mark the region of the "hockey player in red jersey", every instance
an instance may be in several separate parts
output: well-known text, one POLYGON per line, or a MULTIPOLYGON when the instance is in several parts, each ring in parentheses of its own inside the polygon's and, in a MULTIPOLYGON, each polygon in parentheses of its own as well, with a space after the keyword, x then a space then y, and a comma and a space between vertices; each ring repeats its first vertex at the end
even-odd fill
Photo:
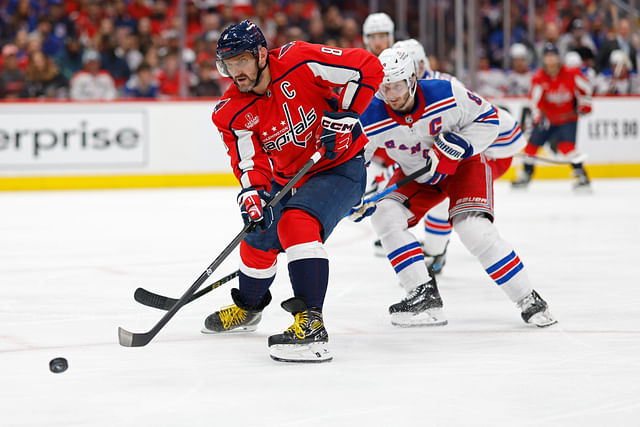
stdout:
POLYGON ((302 362, 325 362, 332 358, 327 346, 328 336, 323 323, 322 310, 328 282, 329 264, 323 244, 343 216, 359 202, 364 190, 366 176, 363 153, 367 140, 359 123, 359 114, 365 110, 382 80, 382 67, 376 57, 362 49, 341 49, 302 42, 293 42, 268 52, 263 34, 255 24, 248 20, 227 28, 220 37, 217 48, 217 64, 221 73, 233 79, 234 84, 222 97, 214 109, 213 121, 220 132, 230 158, 233 171, 242 187, 237 199, 245 223, 257 223, 257 230, 249 234, 240 245, 239 289, 231 289, 234 304, 207 316, 203 333, 255 330, 263 309, 271 300, 269 288, 275 278, 277 253, 286 252, 294 298, 282 302, 282 307, 294 315, 294 323, 283 333, 269 337, 269 350, 272 358, 279 361, 302 362), (280 190, 321 145, 326 149, 324 156, 273 209, 263 209, 274 194, 280 190), (339 98, 331 89, 336 87, 342 88, 339 98))
MULTIPOLYGON (((543 49, 543 67, 536 72, 532 78, 531 90, 530 95, 534 128, 528 144, 525 148, 525 153, 531 156, 535 155, 540 147, 548 142, 555 143, 555 150, 569 160, 577 156, 576 146, 577 123, 579 115, 591 113, 590 99, 592 90, 587 80, 577 68, 570 68, 560 63, 557 48, 551 43, 547 43, 543 49)), ((574 188, 578 190, 590 188, 590 183, 583 165, 579 162, 573 164, 574 188)), ((515 188, 527 187, 534 171, 533 160, 525 160, 524 169, 517 179, 512 183, 515 188)))

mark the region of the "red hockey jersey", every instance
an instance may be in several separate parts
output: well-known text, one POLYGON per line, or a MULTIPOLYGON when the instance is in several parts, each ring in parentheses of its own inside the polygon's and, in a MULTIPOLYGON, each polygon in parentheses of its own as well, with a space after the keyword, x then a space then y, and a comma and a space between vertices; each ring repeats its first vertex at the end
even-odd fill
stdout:
POLYGON ((536 122, 541 114, 547 117, 551 125, 559 125, 578 120, 578 108, 584 112, 590 112, 590 98, 592 90, 587 80, 578 69, 562 65, 559 72, 554 78, 549 75, 541 68, 535 72, 532 78, 530 95, 533 118, 536 122))
MULTIPOLYGON (((296 41, 269 52, 268 62, 271 75, 271 81, 264 95, 257 95, 252 92, 242 93, 234 85, 229 88, 215 107, 212 117, 213 122, 220 132, 230 158, 233 171, 243 187, 263 187, 269 190, 272 177, 279 183, 284 184, 299 170, 317 148, 315 135, 324 111, 353 111, 361 114, 367 107, 382 80, 383 74, 382 67, 377 57, 363 49, 342 49, 296 41), (331 90, 335 87, 342 87, 339 97, 331 90)), ((322 158, 296 186, 302 186, 308 176, 333 167, 350 159, 366 145, 367 139, 359 125, 358 130, 353 132, 353 139, 349 147, 332 160, 322 158)))

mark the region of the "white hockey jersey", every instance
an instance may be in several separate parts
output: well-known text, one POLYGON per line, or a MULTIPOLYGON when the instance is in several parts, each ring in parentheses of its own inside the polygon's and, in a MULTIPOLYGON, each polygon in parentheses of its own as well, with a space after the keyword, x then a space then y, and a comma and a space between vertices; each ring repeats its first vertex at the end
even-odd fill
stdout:
MULTIPOLYGON (((512 157, 519 152, 526 146, 527 142, 523 135, 518 122, 509 112, 501 108, 495 107, 498 113, 499 121, 499 125, 498 136, 484 153, 490 158, 495 159, 512 157)), ((426 78, 431 78, 447 80, 454 84, 463 85, 454 75, 433 71, 431 74, 425 73, 426 78)), ((530 84, 530 74, 528 78, 529 86, 530 84)))
MULTIPOLYGON (((365 156, 368 161, 378 147, 385 148, 388 155, 399 164, 406 176, 425 166, 429 150, 433 145, 435 136, 442 132, 454 132, 468 141, 473 149, 472 156, 484 152, 497 137, 499 121, 496 109, 489 103, 474 93, 459 85, 446 80, 434 79, 418 80, 418 87, 416 91, 416 104, 412 112, 407 114, 399 114, 391 109, 380 97, 376 96, 360 118, 365 132, 370 140, 366 147, 365 156)), ((415 180, 421 183, 425 182, 428 177, 422 176, 415 180)))

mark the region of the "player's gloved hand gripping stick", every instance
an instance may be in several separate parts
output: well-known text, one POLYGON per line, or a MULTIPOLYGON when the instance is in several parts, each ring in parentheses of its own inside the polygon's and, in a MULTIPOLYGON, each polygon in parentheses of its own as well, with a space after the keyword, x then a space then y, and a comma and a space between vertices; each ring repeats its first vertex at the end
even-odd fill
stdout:
POLYGON ((378 193, 370 198, 362 201, 361 204, 351 209, 347 215, 352 221, 359 222, 366 217, 372 215, 376 208, 376 202, 385 196, 414 180, 427 172, 431 169, 431 159, 427 158, 427 164, 422 168, 401 179, 394 184, 385 188, 382 192, 378 193))
MULTIPOLYGON (((118 330, 119 342, 122 346, 131 347, 137 347, 144 346, 149 343, 177 312, 180 308, 188 302, 192 296, 230 254, 253 229, 257 226, 257 222, 249 222, 242 230, 227 246, 178 300, 170 310, 148 331, 144 333, 132 333, 120 327, 118 330)), ((277 204, 293 187, 322 157, 322 151, 316 151, 289 182, 268 202, 265 208, 270 208, 277 204)))
POLYGON ((324 115, 321 119, 320 125, 317 129, 316 137, 318 141, 326 150, 324 157, 330 160, 335 159, 339 153, 346 150, 351 142, 352 132, 359 122, 359 114, 350 111, 338 112, 324 111, 324 115))

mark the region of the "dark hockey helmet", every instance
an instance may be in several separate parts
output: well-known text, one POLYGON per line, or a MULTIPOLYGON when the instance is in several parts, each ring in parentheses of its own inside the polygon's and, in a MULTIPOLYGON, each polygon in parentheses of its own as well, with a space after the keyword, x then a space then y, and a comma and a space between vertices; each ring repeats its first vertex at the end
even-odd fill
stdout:
POLYGON ((219 72, 228 78, 229 74, 223 60, 236 56, 245 52, 250 52, 254 57, 258 58, 259 47, 267 47, 267 43, 263 34, 257 25, 248 19, 238 24, 227 27, 220 36, 217 46, 217 57, 216 64, 219 72))
POLYGON ((557 55, 559 54, 559 51, 556 45, 551 42, 546 42, 543 47, 542 52, 543 56, 550 53, 557 55))

